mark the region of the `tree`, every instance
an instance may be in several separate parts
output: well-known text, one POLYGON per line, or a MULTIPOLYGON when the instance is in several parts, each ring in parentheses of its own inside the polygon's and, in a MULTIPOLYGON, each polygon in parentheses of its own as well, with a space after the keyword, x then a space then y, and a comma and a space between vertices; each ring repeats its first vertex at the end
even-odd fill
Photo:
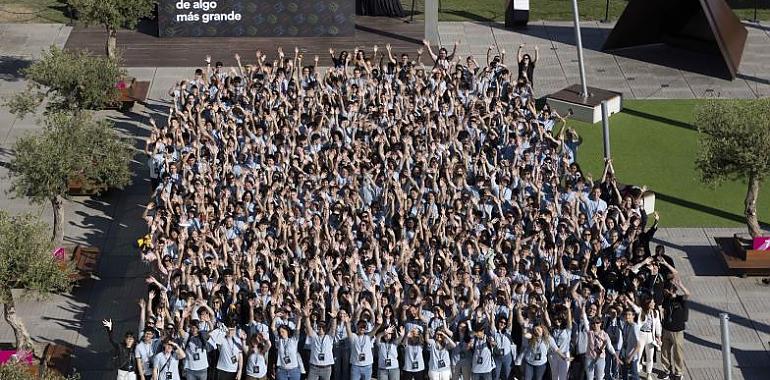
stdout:
POLYGON ((79 19, 89 25, 96 24, 104 26, 107 31, 106 53, 108 57, 115 58, 117 53, 116 49, 117 41, 117 29, 122 28, 134 29, 140 20, 151 15, 158 0, 69 0, 70 5, 76 10, 79 19))
POLYGON ((5 211, 0 210, 0 300, 3 304, 6 323, 10 325, 14 332, 17 349, 28 351, 33 350, 33 344, 23 322, 16 313, 15 302, 12 289, 22 289, 31 294, 44 297, 51 293, 68 291, 71 286, 70 275, 72 268, 63 264, 52 255, 53 243, 46 237, 47 226, 36 217, 30 214, 18 216, 12 216, 5 211))
POLYGON ((696 163, 704 182, 717 185, 726 179, 735 180, 745 180, 748 186, 744 204, 748 230, 752 237, 759 236, 761 232, 757 216, 757 201, 761 182, 770 175, 770 98, 751 100, 711 101, 696 109, 695 123, 700 134, 700 150, 696 163))
POLYGON ((46 117, 44 130, 40 134, 27 136, 18 139, 14 147, 15 155, 9 164, 12 183, 11 191, 18 197, 28 197, 33 203, 42 204, 49 201, 53 209, 54 219, 52 241, 62 241, 62 219, 61 210, 63 199, 67 198, 68 181, 75 178, 87 183, 95 184, 98 189, 115 187, 121 188, 130 183, 131 175, 129 164, 134 154, 134 149, 127 140, 116 131, 110 122, 104 120, 94 121, 88 113, 69 114, 65 113, 53 113, 46 117))
POLYGON ((7 380, 79 380, 80 376, 76 374, 65 376, 54 370, 46 369, 41 377, 35 375, 30 369, 31 366, 14 360, 12 360, 0 365, 0 379, 7 380))
POLYGON ((21 71, 28 84, 26 90, 17 94, 7 101, 6 105, 12 113, 22 118, 28 113, 34 113, 39 105, 45 100, 47 112, 60 111, 69 111, 78 112, 85 109, 100 109, 109 103, 116 101, 119 95, 119 90, 115 87, 118 80, 125 75, 125 71, 121 69, 118 60, 95 56, 87 52, 79 51, 65 51, 53 45, 48 51, 44 52, 40 60, 21 71))

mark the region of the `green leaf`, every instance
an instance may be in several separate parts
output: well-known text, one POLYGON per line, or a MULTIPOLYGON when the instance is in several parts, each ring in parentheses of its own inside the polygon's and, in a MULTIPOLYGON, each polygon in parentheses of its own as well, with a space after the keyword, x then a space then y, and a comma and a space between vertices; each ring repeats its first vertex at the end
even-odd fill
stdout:
POLYGON ((127 28, 131 29, 135 28, 139 21, 143 18, 151 16, 157 2, 157 0, 69 0, 69 3, 77 12, 79 20, 84 22, 88 25, 97 24, 109 29, 127 28))
POLYGON ((716 185, 725 180, 745 179, 754 174, 760 181, 770 175, 770 98, 753 100, 711 101, 696 109, 695 124, 698 128, 700 149, 696 164, 704 182, 716 185))
MULTIPOLYGON (((68 291, 71 287, 70 275, 72 270, 71 266, 63 265, 52 255, 53 245, 49 238, 48 227, 35 216, 31 214, 13 216, 4 210, 0 210, 0 289, 6 289, 17 288, 31 291, 40 296, 45 296, 51 293, 68 291)), ((7 292, 0 292, 1 295, 7 292)))
POLYGON ((55 197, 67 197, 68 179, 77 176, 105 188, 122 188, 131 182, 131 172, 129 166, 135 152, 128 139, 120 135, 108 121, 94 121, 89 114, 83 113, 74 114, 57 112, 46 116, 44 129, 38 134, 25 136, 18 139, 14 147, 15 155, 9 164, 12 182, 11 189, 17 197, 27 197, 34 203, 42 204, 55 197))
POLYGON ((48 101, 45 109, 49 112, 100 109, 119 98, 119 91, 115 86, 119 79, 125 75, 125 71, 120 68, 119 60, 102 57, 98 57, 84 51, 68 51, 52 46, 48 51, 44 52, 40 60, 21 71, 25 79, 31 83, 27 90, 6 101, 5 105, 16 115, 22 117, 36 108, 44 100, 48 101))

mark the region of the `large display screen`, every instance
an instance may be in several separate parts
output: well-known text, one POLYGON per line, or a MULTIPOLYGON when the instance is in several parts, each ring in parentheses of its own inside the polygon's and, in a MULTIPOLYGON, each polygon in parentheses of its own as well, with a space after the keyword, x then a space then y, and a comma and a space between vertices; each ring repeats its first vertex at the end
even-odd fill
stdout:
POLYGON ((161 0, 158 7, 159 37, 285 37, 348 36, 353 35, 355 22, 355 0, 192 0, 161 0))

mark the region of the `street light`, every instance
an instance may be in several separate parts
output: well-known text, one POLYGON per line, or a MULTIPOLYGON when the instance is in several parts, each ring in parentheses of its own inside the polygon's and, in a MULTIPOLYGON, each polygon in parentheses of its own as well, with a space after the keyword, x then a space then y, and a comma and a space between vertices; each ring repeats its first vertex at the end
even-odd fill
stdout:
POLYGON ((584 64, 582 42, 579 18, 579 12, 578 7, 577 0, 572 0, 573 12, 573 17, 575 33, 577 51, 580 75, 581 85, 581 95, 585 100, 589 95, 587 88, 586 79, 585 68, 584 64))

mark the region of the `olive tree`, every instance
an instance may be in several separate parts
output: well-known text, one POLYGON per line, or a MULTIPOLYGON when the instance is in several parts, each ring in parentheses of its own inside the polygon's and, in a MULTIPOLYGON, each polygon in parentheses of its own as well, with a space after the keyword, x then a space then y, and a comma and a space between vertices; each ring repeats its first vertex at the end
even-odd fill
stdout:
POLYGON ((9 165, 12 184, 11 190, 18 197, 28 197, 33 203, 42 204, 50 202, 54 218, 52 240, 61 242, 62 234, 62 216, 61 211, 63 200, 68 197, 68 182, 74 178, 93 184, 95 189, 121 188, 130 183, 131 175, 129 165, 134 155, 134 149, 128 140, 117 132, 110 121, 102 120, 96 121, 87 113, 70 114, 66 113, 52 113, 46 117, 44 130, 40 134, 24 136, 18 139, 14 146, 14 156, 9 165))
POLYGON ((100 109, 118 99, 119 93, 115 83, 126 74, 116 59, 95 56, 85 51, 66 51, 54 46, 44 52, 39 60, 20 71, 28 85, 26 89, 7 100, 5 104, 13 114, 22 117, 29 113, 34 113, 39 105, 45 101, 47 112, 64 111, 79 112, 83 110, 100 109))
POLYGON ((117 32, 119 28, 135 28, 140 20, 151 15, 158 0, 69 0, 69 4, 77 11, 78 19, 89 25, 96 24, 103 26, 107 30, 106 53, 108 57, 115 58, 117 53, 117 32))
MULTIPOLYGON (((21 289, 34 296, 44 297, 52 293, 68 291, 71 285, 71 267, 62 263, 52 255, 53 244, 47 237, 47 226, 36 217, 30 214, 13 216, 4 210, 0 210, 0 300, 3 304, 5 319, 14 332, 17 349, 28 351, 33 350, 33 344, 22 320, 17 313, 12 289, 21 289)), ((4 380, 9 377, 1 376, 4 380)))
POLYGON ((744 211, 750 235, 754 238, 761 233, 757 213, 757 201, 762 181, 770 176, 770 98, 752 100, 711 101, 696 109, 695 122, 699 132, 700 151, 696 163, 704 182, 716 185, 725 180, 743 180, 748 184, 744 204, 744 211))

